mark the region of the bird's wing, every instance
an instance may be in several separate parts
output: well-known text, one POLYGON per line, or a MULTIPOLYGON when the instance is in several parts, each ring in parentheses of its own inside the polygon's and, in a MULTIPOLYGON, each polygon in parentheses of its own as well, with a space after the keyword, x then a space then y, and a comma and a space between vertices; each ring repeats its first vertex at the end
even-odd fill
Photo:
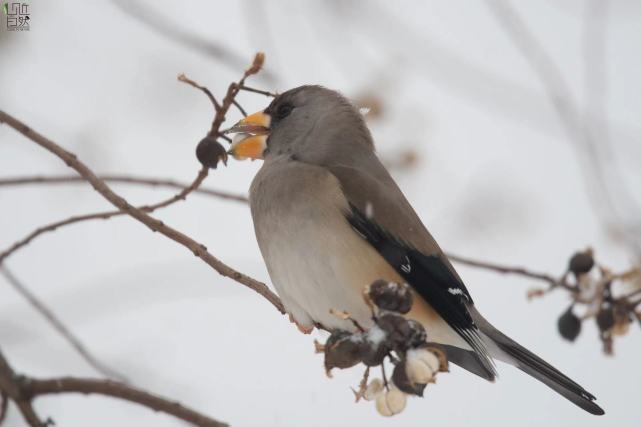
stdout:
POLYGON ((358 168, 347 165, 324 165, 339 180, 343 192, 349 203, 349 210, 344 214, 351 225, 415 290, 467 343, 474 351, 489 376, 495 376, 495 368, 468 308, 473 302, 467 289, 433 238, 424 226, 402 193, 377 159, 372 159, 368 166, 358 168))

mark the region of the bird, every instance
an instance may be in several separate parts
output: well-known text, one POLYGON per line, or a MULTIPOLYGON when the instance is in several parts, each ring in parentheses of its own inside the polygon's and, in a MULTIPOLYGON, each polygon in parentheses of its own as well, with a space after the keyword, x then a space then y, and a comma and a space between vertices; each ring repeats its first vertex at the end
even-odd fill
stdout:
POLYGON ((360 111, 347 98, 336 91, 317 85, 304 85, 276 95, 266 109, 244 117, 226 132, 235 134, 228 153, 238 159, 259 159, 263 161, 250 186, 249 200, 256 239, 271 280, 290 318, 303 332, 309 333, 316 325, 328 330, 350 330, 355 327, 346 320, 331 314, 332 309, 344 311, 367 329, 373 325, 371 312, 363 297, 363 288, 378 279, 410 284, 415 302, 407 316, 421 323, 427 329, 429 340, 444 347, 449 361, 493 383, 497 375, 495 359, 512 365, 543 383, 590 414, 601 415, 605 412, 593 401, 597 399, 573 380, 498 330, 479 313, 463 281, 378 157, 371 134, 360 111))

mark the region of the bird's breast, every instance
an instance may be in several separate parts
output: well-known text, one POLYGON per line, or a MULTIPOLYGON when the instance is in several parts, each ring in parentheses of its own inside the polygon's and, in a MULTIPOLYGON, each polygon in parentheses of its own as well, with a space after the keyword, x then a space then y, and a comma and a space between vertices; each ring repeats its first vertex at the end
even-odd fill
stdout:
POLYGON ((351 228, 344 215, 348 206, 336 177, 324 170, 306 165, 301 168, 295 166, 283 168, 276 173, 262 170, 255 179, 250 192, 250 200, 257 240, 273 283, 287 309, 301 325, 310 326, 317 322, 329 328, 350 328, 351 324, 330 314, 330 309, 346 311, 365 325, 371 324, 369 309, 363 299, 363 288, 378 278, 393 281, 401 280, 393 268, 351 228))

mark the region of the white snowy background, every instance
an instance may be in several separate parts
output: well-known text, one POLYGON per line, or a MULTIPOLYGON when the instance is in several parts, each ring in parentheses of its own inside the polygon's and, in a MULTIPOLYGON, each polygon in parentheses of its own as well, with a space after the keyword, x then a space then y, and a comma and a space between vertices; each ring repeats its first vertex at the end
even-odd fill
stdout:
MULTIPOLYGON (((606 235, 591 206, 573 148, 539 80, 484 2, 177 2, 133 2, 143 14, 160 14, 169 25, 157 32, 122 11, 128 2, 31 1, 31 31, 0 34, 0 107, 72 151, 97 172, 161 176, 189 182, 198 170, 193 148, 209 127, 212 111, 204 95, 175 80, 181 71, 220 94, 241 70, 178 44, 162 34, 175 27, 224 46, 248 62, 257 49, 267 53, 267 68, 276 80, 256 79, 251 84, 280 91, 302 84, 322 84, 354 97, 373 92, 384 99, 385 117, 371 126, 381 154, 414 148, 420 156, 419 167, 393 174, 424 221, 446 250, 473 257, 560 274, 572 252, 591 244, 602 262, 620 271, 630 266, 630 256, 606 235)), ((481 311, 497 326, 593 392, 607 413, 604 418, 590 416, 539 383, 508 366, 500 366, 500 379, 492 385, 455 367, 426 390, 425 399, 411 399, 405 412, 389 420, 378 416, 372 403, 355 404, 349 387, 358 384, 360 370, 337 372, 332 380, 324 376, 321 356, 313 354, 313 336, 304 336, 256 293, 220 276, 183 248, 127 217, 70 226, 40 238, 8 260, 6 265, 51 306, 95 354, 140 387, 171 397, 234 426, 316 426, 337 425, 406 426, 564 426, 639 426, 641 336, 638 324, 617 344, 614 358, 602 355, 595 325, 589 322, 575 344, 565 343, 556 331, 556 319, 570 302, 561 292, 527 303, 525 291, 538 283, 462 267, 458 268, 481 311)), ((619 170, 639 197, 641 146, 641 54, 641 3, 610 0, 606 19, 606 114, 611 127, 609 140, 619 170)), ((3 279, 0 283, 0 346, 16 369, 35 376, 97 375, 3 279)), ((160 219, 198 239, 226 263, 262 280, 269 281, 254 238, 247 206, 195 195, 156 214, 160 219)), ((86 184, 0 188, 0 247, 5 248, 41 224, 73 215, 112 208, 86 184)), ((513 3, 525 21, 553 57, 579 102, 586 100, 583 37, 587 2, 546 0, 513 3)), ((37 412, 55 419, 57 426, 178 426, 181 421, 111 398, 66 395, 37 399, 37 412)), ((6 126, 0 126, 0 176, 71 173, 59 160, 6 126)), ((228 167, 213 171, 204 186, 245 193, 259 163, 231 161, 228 167)), ((148 203, 165 198, 173 191, 120 185, 113 187, 133 203, 148 203)), ((250 112, 264 107, 268 99, 244 93, 240 99, 250 112)), ((5 425, 22 427, 23 421, 13 408, 5 425)))

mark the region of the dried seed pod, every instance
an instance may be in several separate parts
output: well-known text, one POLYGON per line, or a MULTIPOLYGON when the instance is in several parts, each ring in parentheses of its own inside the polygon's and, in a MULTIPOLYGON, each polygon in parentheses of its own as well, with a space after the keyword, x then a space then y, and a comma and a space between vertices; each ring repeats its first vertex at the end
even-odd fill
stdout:
POLYGON ((385 332, 389 343, 394 349, 404 346, 404 342, 410 333, 410 327, 408 323, 409 320, 402 315, 394 312, 387 312, 387 311, 380 314, 376 319, 376 323, 379 327, 379 328, 385 332))
POLYGON ((363 394, 363 398, 368 401, 375 400, 384 390, 384 385, 381 379, 373 379, 367 386, 363 394))
POLYGON ((352 334, 348 332, 339 330, 332 333, 328 339, 324 347, 325 359, 325 366, 327 373, 333 368, 345 369, 349 368, 361 362, 361 349, 363 341, 361 334, 352 334))
POLYGON ((419 322, 406 318, 398 313, 390 312, 384 312, 375 319, 378 326, 387 333, 389 343, 393 349, 399 352, 403 352, 410 348, 419 346, 426 341, 427 335, 424 328, 419 322))
POLYGON ((406 370, 408 378, 412 383, 425 384, 433 381, 435 375, 440 369, 440 362, 438 357, 428 349, 423 347, 424 348, 409 349, 406 354, 406 370))
POLYGON ((446 351, 442 348, 436 344, 431 344, 423 346, 436 356, 439 362, 439 367, 438 372, 449 372, 449 363, 447 357, 446 351))
POLYGON ((226 166, 227 162, 227 153, 224 147, 213 137, 207 136, 198 143, 196 150, 196 156, 202 165, 211 168, 216 169, 218 162, 222 161, 226 166))
POLYGON ((615 322, 615 323, 611 330, 612 336, 622 336, 627 334, 629 330, 630 326, 630 321, 626 319, 624 320, 615 322))
POLYGON ((363 335, 363 339, 361 349, 362 362, 367 366, 377 366, 381 364, 391 349, 387 339, 388 337, 387 333, 377 325, 375 325, 363 335))
POLYGON ((596 321, 600 331, 605 332, 609 330, 613 327, 615 322, 614 313, 613 307, 609 304, 602 306, 598 313, 596 317, 596 321))
POLYGON ((630 313, 621 307, 617 307, 614 311, 614 324, 611 329, 612 336, 621 336, 625 335, 629 331, 630 325, 632 321, 630 313))
POLYGON ((379 413, 384 416, 390 416, 395 415, 403 411, 406 405, 407 395, 395 387, 391 389, 378 395, 376 399, 376 408, 379 413))
POLYGON ((581 330, 581 321, 572 311, 573 307, 572 305, 559 317, 557 325, 559 332, 562 337, 570 341, 574 341, 578 336, 581 330))
POLYGON ((428 382, 422 383, 418 383, 411 380, 408 374, 407 367, 407 360, 401 360, 395 367, 392 374, 392 381, 396 387, 402 391, 408 394, 416 395, 422 397, 425 388, 428 382))
POLYGON ((423 325, 419 322, 412 319, 408 319, 409 332, 407 342, 409 348, 416 348, 426 343, 427 339, 427 334, 425 329, 423 325))
POLYGON ((410 287, 406 284, 401 284, 393 282, 388 282, 384 280, 377 280, 370 285, 368 291, 368 296, 375 305, 381 309, 398 312, 404 314, 408 313, 410 310, 413 302, 413 298, 410 287))
POLYGON ((586 251, 580 252, 575 253, 571 258, 569 262, 569 270, 573 272, 576 277, 589 272, 593 267, 595 263, 593 257, 593 253, 591 249, 587 249, 586 251))

